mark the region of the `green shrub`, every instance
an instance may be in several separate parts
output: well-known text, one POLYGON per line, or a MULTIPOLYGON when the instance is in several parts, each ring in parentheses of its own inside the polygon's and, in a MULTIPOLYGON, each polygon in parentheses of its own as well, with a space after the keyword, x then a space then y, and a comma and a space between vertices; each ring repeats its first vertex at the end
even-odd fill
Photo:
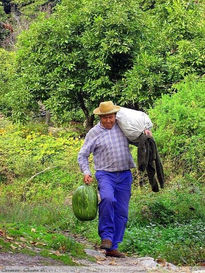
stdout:
POLYGON ((77 169, 77 152, 80 148, 82 142, 80 139, 72 137, 69 132, 61 136, 60 133, 57 137, 51 133, 48 133, 48 128, 44 125, 34 125, 36 124, 26 126, 10 124, 0 130, 0 150, 2 155, 0 159, 1 164, 7 168, 7 171, 11 171, 14 176, 28 178, 33 175, 48 168, 59 167, 57 166, 65 167, 67 171, 77 169))
POLYGON ((204 196, 205 192, 205 188, 201 184, 195 180, 195 183, 190 183, 187 178, 185 178, 174 182, 168 186, 161 192, 157 194, 152 192, 145 187, 141 192, 137 192, 134 188, 130 204, 130 213, 129 218, 128 227, 134 227, 137 225, 145 226, 151 223, 164 226, 168 226, 173 223, 178 223, 183 224, 188 223, 192 220, 200 219, 205 221, 205 200, 204 196))
MULTIPOLYGON (((0 111, 4 113, 5 114, 10 115, 10 112, 11 110, 8 104, 8 102, 6 98, 6 95, 11 89, 12 80, 14 72, 14 64, 15 54, 16 53, 7 51, 2 48, 0 48, 0 111)), ((2 27, 0 25, 0 37, 1 35, 1 31, 2 27)), ((1 9, 1 5, 0 7, 1 9)))
POLYGON ((204 141, 205 137, 204 123, 205 109, 204 107, 205 103, 205 95, 204 97, 205 85, 204 78, 198 80, 191 76, 184 81, 175 85, 175 87, 178 92, 173 94, 172 96, 165 95, 158 101, 156 103, 155 107, 149 112, 154 124, 154 136, 161 154, 165 160, 169 160, 172 161, 172 171, 176 174, 180 166, 184 174, 192 173, 199 178, 202 176, 205 166, 204 155, 205 145, 204 141))
POLYGON ((0 139, 0 150, 1 154, 0 161, 0 182, 1 206, 9 206, 13 210, 15 205, 20 202, 25 202, 35 204, 42 204, 51 203, 54 205, 63 204, 73 190, 82 183, 82 177, 77 162, 77 154, 82 144, 82 140, 78 138, 74 137, 75 133, 68 130, 64 130, 48 131, 48 127, 43 124, 32 124, 30 123, 25 126, 16 124, 14 125, 5 120, 1 120, 0 139))
POLYGON ((137 253, 141 256, 149 255, 155 258, 161 258, 165 259, 169 262, 177 264, 186 264, 193 265, 198 263, 202 261, 205 253, 204 243, 205 239, 205 231, 204 222, 200 220, 192 221, 188 224, 173 224, 166 228, 159 225, 150 224, 145 227, 137 226, 131 229, 128 228, 126 231, 124 240, 121 246, 121 250, 133 253, 133 252, 137 253))

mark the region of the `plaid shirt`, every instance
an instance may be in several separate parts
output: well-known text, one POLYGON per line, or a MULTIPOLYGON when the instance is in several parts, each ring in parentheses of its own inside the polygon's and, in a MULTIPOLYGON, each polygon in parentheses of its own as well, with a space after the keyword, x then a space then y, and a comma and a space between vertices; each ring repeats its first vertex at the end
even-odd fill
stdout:
POLYGON ((129 144, 127 139, 116 122, 112 129, 107 129, 101 126, 100 122, 95 126, 87 133, 84 144, 81 149, 78 155, 78 161, 81 171, 85 174, 91 175, 91 171, 90 173, 88 158, 92 152, 94 156, 94 160, 95 170, 102 170, 111 172, 127 170, 136 167, 130 152, 129 148, 129 144))

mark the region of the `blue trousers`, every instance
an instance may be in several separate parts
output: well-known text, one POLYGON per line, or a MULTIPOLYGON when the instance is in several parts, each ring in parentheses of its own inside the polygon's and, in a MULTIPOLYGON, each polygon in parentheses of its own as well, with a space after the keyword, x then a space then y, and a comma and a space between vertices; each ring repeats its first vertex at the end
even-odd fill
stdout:
POLYGON ((98 188, 100 195, 101 200, 99 204, 99 219, 98 232, 101 239, 108 239, 112 241, 112 246, 111 250, 118 248, 118 243, 122 242, 126 225, 128 218, 128 209, 131 193, 132 175, 130 169, 125 171, 114 172, 100 171, 96 171, 96 178, 98 182, 98 188))

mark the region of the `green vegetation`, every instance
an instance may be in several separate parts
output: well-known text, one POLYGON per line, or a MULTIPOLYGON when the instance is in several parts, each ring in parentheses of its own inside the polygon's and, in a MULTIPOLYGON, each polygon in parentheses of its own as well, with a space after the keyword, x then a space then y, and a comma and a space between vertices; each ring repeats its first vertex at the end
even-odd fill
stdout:
MULTIPOLYGON (((202 139, 204 139, 203 122, 204 88, 203 79, 188 79, 175 87, 179 90, 171 96, 166 95, 156 103, 156 107, 150 110, 155 126, 154 132, 164 164, 166 179, 166 187, 158 193, 153 193, 149 184, 145 184, 143 188, 139 188, 136 177, 133 184, 129 221, 124 240, 119 248, 129 254, 135 253, 141 256, 147 255, 157 258, 161 258, 176 264, 200 264, 203 260, 205 248, 204 241, 205 201, 204 197, 205 191, 203 175, 204 161, 202 139)), ((46 124, 32 123, 25 125, 15 125, 3 118, 1 124, 0 138, 1 156, 0 160, 1 164, 0 200, 1 212, 0 217, 3 229, 11 236, 16 232, 21 236, 24 231, 29 237, 31 228, 37 229, 36 237, 47 246, 42 253, 47 253, 47 248, 57 251, 64 245, 63 255, 68 252, 69 239, 62 235, 53 241, 49 234, 61 234, 64 230, 84 236, 95 244, 100 242, 97 232, 97 220, 82 222, 76 219, 73 213, 71 204, 73 191, 82 183, 82 176, 77 165, 77 155, 83 140, 78 138, 78 133, 74 132, 73 128, 60 129, 52 131, 46 124), (9 231, 11 226, 14 231, 9 231)), ((11 249, 11 244, 4 239, 3 249, 11 249)), ((135 158, 137 150, 134 146, 132 151, 135 158)), ((33 233, 31 240, 37 239, 33 233)), ((73 253, 68 256, 72 257, 73 253)))
MULTIPOLYGON (((12 86, 8 92, 4 92, 7 102, 11 109, 10 114, 15 121, 25 121, 37 111, 40 100, 52 114, 53 121, 60 123, 67 121, 69 111, 81 111, 90 126, 93 122, 92 111, 100 101, 110 99, 119 104, 145 110, 150 107, 160 95, 173 92, 172 84, 183 79, 186 75, 195 73, 200 76, 204 74, 204 8, 203 1, 180 1, 171 0, 167 1, 161 0, 149 6, 140 0, 129 0, 125 2, 118 0, 111 2, 107 0, 100 1, 88 0, 76 1, 64 0, 58 4, 50 15, 46 13, 40 13, 37 19, 33 21, 29 28, 22 32, 18 37, 16 48, 15 67, 12 79, 12 86)), ((34 2, 36 5, 39 0, 34 2)))
MULTIPOLYGON (((9 32, 0 26, 0 45, 7 36, 9 32)), ((8 18, 8 17, 4 11, 2 3, 0 3, 0 17, 2 22, 3 20, 3 22, 7 20, 8 18)))
POLYGON ((0 217, 0 228, 1 232, 6 234, 1 241, 2 246, 1 251, 5 250, 26 252, 35 254, 35 249, 31 250, 33 245, 42 247, 41 254, 61 261, 65 264, 74 265, 71 257, 86 258, 83 247, 62 233, 63 230, 67 229, 70 216, 74 218, 71 207, 72 190, 82 183, 76 162, 76 155, 82 143, 78 138, 74 139, 75 133, 67 132, 63 128, 60 132, 48 133, 48 127, 42 124, 32 124, 26 126, 18 125, 13 125, 9 122, 3 119, 1 122, 1 135, 0 139, 1 145, 1 157, 0 206, 1 210, 0 217), (26 241, 27 245, 18 245, 22 240, 26 241), (7 239, 10 235, 12 239, 7 239))
POLYGON ((83 246, 76 242, 71 238, 59 233, 47 230, 44 226, 28 226, 21 224, 13 224, 1 224, 0 228, 1 236, 1 240, 0 242, 2 247, 1 250, 6 251, 21 252, 26 253, 32 255, 34 255, 39 252, 42 256, 51 258, 62 262, 62 264, 73 265, 77 265, 72 259, 72 257, 84 258, 88 258, 84 251, 83 246))
POLYGON ((127 251, 131 253, 136 252, 146 256, 148 255, 154 258, 166 258, 166 260, 174 262, 176 264, 182 265, 185 264, 187 265, 192 264, 203 262, 204 257, 205 253, 204 244, 205 235, 204 221, 190 221, 190 224, 179 224, 171 225, 167 227, 152 224, 143 227, 138 225, 132 228, 128 228, 126 232, 126 238, 121 246, 122 250, 127 251))
MULTIPOLYGON (((204 75, 205 24, 204 19, 205 8, 203 0, 193 1, 161 0, 157 1, 129 0, 125 1, 117 0, 72 0, 53 1, 35 0, 31 2, 23 0, 12 1, 16 8, 15 12, 10 13, 10 1, 4 0, 0 6, 0 16, 3 23, 11 23, 14 32, 7 30, 0 23, 0 236, 0 251, 26 252, 35 255, 35 248, 40 248, 42 255, 61 260, 65 264, 74 265, 73 257, 87 258, 83 250, 84 246, 77 243, 66 234, 80 234, 94 243, 100 243, 97 231, 97 219, 83 223, 74 216, 71 205, 72 195, 75 189, 82 184, 82 175, 77 164, 77 154, 81 146, 86 131, 82 124, 85 120, 90 127, 95 122, 91 112, 101 100, 111 100, 122 106, 148 111, 154 125, 153 133, 164 165, 166 180, 166 187, 158 193, 153 193, 148 183, 139 188, 137 171, 133 170, 134 180, 130 205, 130 216, 123 243, 119 247, 128 254, 147 255, 177 264, 197 265, 204 261, 205 249, 204 227, 205 215, 204 158, 205 140, 204 119, 205 92, 204 75), (51 113, 51 128, 38 118, 42 106, 51 113)), ((133 156, 136 160, 137 148, 132 147, 133 156)))
POLYGON ((204 141, 205 137, 205 123, 204 119, 205 113, 205 98, 204 94, 205 88, 205 80, 203 76, 200 80, 193 77, 189 77, 183 82, 174 85, 175 91, 171 97, 167 95, 163 96, 161 100, 157 101, 156 106, 150 111, 150 115, 155 125, 155 138, 162 154, 167 160, 172 161, 175 168, 175 172, 179 171, 183 168, 185 174, 189 174, 202 180, 204 173, 205 164, 204 157, 205 145, 204 141))
POLYGON ((9 115, 10 111, 8 110, 11 110, 8 104, 6 96, 9 92, 11 89, 11 79, 9 78, 13 77, 14 69, 14 57, 15 53, 13 52, 9 52, 2 48, 0 48, 0 92, 0 109, 1 113, 2 111, 7 115, 9 115))

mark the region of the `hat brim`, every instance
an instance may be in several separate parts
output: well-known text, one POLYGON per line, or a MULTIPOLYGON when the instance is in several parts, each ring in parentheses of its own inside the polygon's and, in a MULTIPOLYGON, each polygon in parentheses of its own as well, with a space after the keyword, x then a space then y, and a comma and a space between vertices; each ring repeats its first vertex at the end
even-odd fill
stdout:
POLYGON ((93 113, 96 115, 104 115, 116 113, 120 110, 120 106, 114 106, 114 109, 110 111, 102 113, 99 108, 99 107, 94 110, 93 113))

